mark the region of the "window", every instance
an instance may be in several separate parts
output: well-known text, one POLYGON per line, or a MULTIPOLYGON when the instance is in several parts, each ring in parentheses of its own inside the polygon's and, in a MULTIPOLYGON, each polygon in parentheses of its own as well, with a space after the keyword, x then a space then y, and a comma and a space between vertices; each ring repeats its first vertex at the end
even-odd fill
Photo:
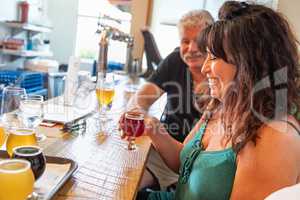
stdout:
MULTIPOLYGON (((78 11, 77 29, 76 48, 75 55, 85 59, 89 59, 91 60, 98 59, 99 44, 99 34, 96 33, 98 25, 99 20, 99 16, 108 16, 120 20, 120 24, 114 21, 101 18, 100 22, 110 25, 119 29, 126 33, 130 33, 131 14, 124 12, 120 10, 115 6, 111 4, 106 0, 79 0, 78 11)), ((108 60, 112 60, 118 62, 125 63, 126 55, 126 44, 121 42, 110 40, 108 52, 108 60)))

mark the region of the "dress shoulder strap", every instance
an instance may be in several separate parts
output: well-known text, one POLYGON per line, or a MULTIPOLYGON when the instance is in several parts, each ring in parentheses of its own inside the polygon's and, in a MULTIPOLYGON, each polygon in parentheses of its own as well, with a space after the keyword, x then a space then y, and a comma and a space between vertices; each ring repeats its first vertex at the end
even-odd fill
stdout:
POLYGON ((200 145, 201 147, 202 139, 202 138, 205 132, 205 130, 207 126, 209 120, 207 119, 203 122, 205 123, 202 123, 199 129, 195 135, 194 138, 194 142, 193 147, 195 148, 199 148, 200 145))
POLYGON ((294 128, 299 135, 300 135, 300 131, 296 126, 295 124, 289 121, 283 120, 279 120, 279 121, 285 122, 294 128))

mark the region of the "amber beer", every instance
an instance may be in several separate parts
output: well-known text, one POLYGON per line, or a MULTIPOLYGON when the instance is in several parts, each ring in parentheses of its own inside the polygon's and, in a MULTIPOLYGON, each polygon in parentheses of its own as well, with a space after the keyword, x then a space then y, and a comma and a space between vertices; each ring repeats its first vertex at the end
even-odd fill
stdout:
POLYGON ((143 133, 145 128, 144 121, 144 114, 137 112, 127 112, 125 113, 124 122, 123 120, 124 125, 123 130, 125 134, 128 138, 128 145, 127 149, 130 150, 135 150, 137 149, 137 145, 135 143, 135 138, 141 136, 143 133))
POLYGON ((106 106, 112 103, 115 92, 113 88, 97 88, 96 91, 96 95, 100 106, 106 106))
POLYGON ((3 200, 25 200, 33 191, 34 180, 34 176, 31 170, 29 161, 16 159, 11 159, 9 160, 4 160, 0 161, 0 199, 3 200))
POLYGON ((6 136, 5 131, 3 127, 1 125, 0 128, 0 146, 1 148, 4 143, 6 138, 6 136))
POLYGON ((16 129, 11 129, 9 132, 9 133, 6 144, 6 149, 10 157, 12 156, 13 152, 13 148, 17 147, 18 146, 22 146, 26 145, 37 146, 37 141, 35 133, 32 129, 18 128, 16 129))
POLYGON ((124 126, 124 131, 126 135, 126 136, 137 137, 141 136, 143 134, 145 125, 144 124, 144 114, 137 112, 127 112, 125 113, 124 126))
POLYGON ((31 168, 33 172, 36 181, 44 172, 46 167, 46 160, 41 148, 37 146, 18 146, 20 147, 15 147, 13 150, 13 154, 12 156, 13 158, 24 159, 30 162, 31 164, 31 168))

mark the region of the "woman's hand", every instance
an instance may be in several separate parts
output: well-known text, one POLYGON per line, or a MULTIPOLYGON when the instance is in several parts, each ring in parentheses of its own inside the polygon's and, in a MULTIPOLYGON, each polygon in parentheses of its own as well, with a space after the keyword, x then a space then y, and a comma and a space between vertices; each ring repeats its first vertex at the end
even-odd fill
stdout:
MULTIPOLYGON (((147 135, 151 137, 157 136, 158 134, 163 133, 167 133, 163 125, 157 118, 144 114, 144 130, 143 135, 147 135)), ((123 113, 120 118, 119 121, 119 130, 122 131, 121 137, 122 139, 126 139, 127 138, 127 134, 125 132, 126 127, 125 122, 125 114, 127 113, 123 113)))
POLYGON ((145 113, 144 112, 140 112, 140 110, 130 110, 132 111, 128 111, 122 114, 119 120, 119 130, 122 131, 121 138, 123 139, 127 137, 138 137, 142 135, 143 135, 145 127, 144 121, 145 115, 145 113))
POLYGON ((151 137, 152 136, 154 136, 158 134, 163 130, 165 130, 165 129, 162 123, 156 118, 152 116, 148 116, 150 115, 146 116, 145 115, 144 121, 145 127, 144 131, 144 135, 147 135, 151 137))

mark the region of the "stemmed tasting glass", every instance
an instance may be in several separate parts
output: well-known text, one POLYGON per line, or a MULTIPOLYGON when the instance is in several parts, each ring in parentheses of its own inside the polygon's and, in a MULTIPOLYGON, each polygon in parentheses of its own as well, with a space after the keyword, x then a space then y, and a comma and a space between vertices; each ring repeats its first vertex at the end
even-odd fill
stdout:
POLYGON ((105 71, 106 72, 99 72, 97 78, 96 90, 96 94, 98 102, 99 108, 99 118, 100 120, 103 124, 109 120, 111 120, 112 119, 108 117, 107 113, 110 109, 112 105, 113 100, 115 93, 115 87, 114 76, 113 72, 109 72, 105 71))
POLYGON ((142 113, 131 111, 125 113, 124 122, 124 126, 123 130, 126 137, 127 135, 128 141, 128 150, 135 150, 137 149, 137 145, 135 143, 135 138, 140 136, 143 134, 145 126, 144 123, 144 114, 142 113))
POLYGON ((32 171, 30 167, 30 162, 26 160, 14 159, 6 159, 1 161, 0 162, 0 195, 0 199, 19 200, 23 200, 27 198, 33 192, 34 180, 34 176, 32 171))
POLYGON ((19 118, 23 125, 27 128, 34 129, 36 133, 36 136, 39 142, 47 138, 45 135, 41 133, 37 133, 37 128, 42 121, 43 120, 44 112, 43 113, 44 109, 43 110, 44 104, 44 99, 42 95, 36 95, 31 94, 27 95, 22 95, 21 98, 19 110, 19 118))

